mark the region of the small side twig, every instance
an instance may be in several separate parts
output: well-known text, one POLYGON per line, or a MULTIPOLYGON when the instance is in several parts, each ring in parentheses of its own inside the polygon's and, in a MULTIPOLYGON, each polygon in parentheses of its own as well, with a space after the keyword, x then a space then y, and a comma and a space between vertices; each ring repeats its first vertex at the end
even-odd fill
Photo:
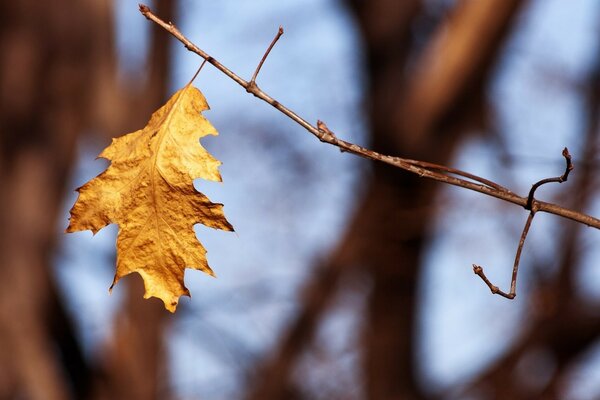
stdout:
POLYGON ((272 49, 281 36, 283 35, 284 31, 282 26, 280 26, 276 35, 270 44, 259 63, 250 81, 250 84, 254 84, 262 66, 270 53, 272 49))
POLYGON ((535 191, 541 186, 547 183, 555 182, 560 183, 567 181, 569 173, 574 168, 571 157, 566 147, 562 150, 562 154, 566 161, 566 166, 565 171, 561 176, 552 178, 546 178, 535 183, 530 190, 525 208, 529 210, 530 212, 521 235, 515 258, 511 280, 510 290, 507 294, 496 286, 492 284, 485 274, 482 267, 477 265, 473 264, 473 272, 480 277, 489 288, 493 294, 497 294, 508 299, 514 299, 516 296, 516 288, 517 278, 522 250, 532 222, 538 208, 534 198, 535 191))
POLYGON ((562 183, 567 181, 569 174, 574 168, 572 161, 572 158, 569 152, 567 147, 565 147, 562 152, 563 157, 565 158, 566 164, 565 172, 561 176, 550 178, 543 179, 533 184, 528 195, 527 202, 525 208, 528 210, 532 210, 533 205, 534 201, 534 195, 536 190, 541 186, 545 184, 554 182, 558 183, 562 183))
POLYGON ((510 190, 499 184, 495 182, 489 180, 467 172, 450 167, 446 166, 423 161, 417 160, 407 160, 406 161, 415 166, 432 170, 440 171, 464 177, 480 183, 487 186, 500 192, 508 193, 512 193, 510 190))
POLYGON ((322 136, 318 138, 323 141, 326 141, 327 139, 332 140, 336 140, 337 138, 335 135, 322 120, 317 120, 317 127, 319 132, 322 136))

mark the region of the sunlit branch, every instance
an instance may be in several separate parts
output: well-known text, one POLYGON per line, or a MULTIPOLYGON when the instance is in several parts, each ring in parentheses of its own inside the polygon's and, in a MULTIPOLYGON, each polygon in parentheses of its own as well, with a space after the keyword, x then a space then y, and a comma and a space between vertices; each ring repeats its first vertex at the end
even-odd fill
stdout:
MULTIPOLYGON (((321 141, 337 147, 342 151, 352 153, 371 160, 376 160, 410 172, 426 178, 471 190, 509 202, 529 209, 531 205, 527 197, 521 197, 498 184, 470 173, 448 167, 426 162, 385 155, 355 144, 340 139, 322 123, 317 126, 313 125, 260 89, 254 81, 246 81, 194 44, 181 33, 174 24, 165 22, 154 14, 146 5, 140 5, 140 12, 148 19, 159 25, 181 42, 188 50, 198 55, 241 86, 249 93, 269 104, 301 126, 321 141)), ((549 213, 573 220, 591 227, 600 229, 600 219, 554 204, 536 200, 536 211, 549 213)), ((280 34, 272 41, 273 46, 280 34)), ((268 50, 264 57, 268 56, 268 50)))

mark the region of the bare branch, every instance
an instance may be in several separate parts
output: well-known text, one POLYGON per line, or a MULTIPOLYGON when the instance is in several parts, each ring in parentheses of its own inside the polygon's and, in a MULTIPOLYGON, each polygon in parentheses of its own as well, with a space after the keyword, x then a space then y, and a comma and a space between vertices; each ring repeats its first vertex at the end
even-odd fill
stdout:
MULTIPOLYGON (((146 6, 141 3, 140 11, 145 17, 160 26, 176 38, 190 51, 197 54, 253 95, 269 104, 301 126, 321 141, 337 147, 342 151, 351 153, 372 160, 379 161, 410 172, 426 178, 471 190, 527 208, 528 199, 517 195, 498 184, 463 171, 420 161, 385 155, 355 144, 340 139, 328 129, 321 128, 314 126, 290 109, 286 107, 263 91, 253 82, 247 82, 189 40, 171 23, 167 23, 158 17, 146 6), (467 180, 447 175, 443 172, 471 179, 467 180)), ((595 228, 600 229, 600 219, 550 203, 536 201, 536 210, 560 216, 595 228)))
POLYGON ((255 82, 261 68, 272 49, 281 36, 283 35, 284 31, 282 26, 280 26, 276 35, 267 49, 257 67, 252 77, 250 82, 251 84, 255 82))

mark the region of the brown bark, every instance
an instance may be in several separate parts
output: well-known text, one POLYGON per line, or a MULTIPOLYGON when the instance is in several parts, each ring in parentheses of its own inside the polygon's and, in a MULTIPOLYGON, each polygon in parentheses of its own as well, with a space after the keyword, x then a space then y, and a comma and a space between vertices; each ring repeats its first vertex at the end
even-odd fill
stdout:
MULTIPOLYGON (((128 306, 127 324, 117 324, 115 343, 120 343, 106 359, 114 360, 110 364, 91 365, 82 356, 79 341, 54 281, 50 261, 58 236, 59 216, 70 170, 73 165, 76 141, 82 132, 98 128, 114 136, 144 122, 165 97, 169 67, 167 37, 155 29, 150 72, 142 95, 118 83, 113 33, 112 1, 107 0, 78 2, 61 0, 57 2, 22 1, 0 3, 0 51, 3 56, 0 62, 0 180, 2 187, 0 194, 0 278, 8 288, 0 292, 0 398, 56 399, 97 397, 109 392, 110 398, 158 398, 157 387, 162 360, 159 314, 164 313, 160 305, 140 306, 141 296, 128 306)), ((161 12, 172 18, 175 2, 160 2, 161 12)))
POLYGON ((74 153, 76 138, 87 124, 90 95, 86 87, 92 68, 92 38, 95 15, 89 3, 64 0, 50 3, 33 1, 3 2, 0 8, 0 51, 3 55, 0 64, 0 121, 2 132, 0 140, 0 179, 2 186, 0 197, 0 279, 7 287, 0 292, 0 363, 2 367, 0 383, 0 398, 64 399, 75 393, 82 394, 86 391, 86 373, 80 353, 68 323, 57 327, 57 322, 66 315, 55 287, 49 261, 56 236, 58 212, 74 153), (80 380, 72 385, 68 383, 68 375, 79 374, 80 380), (74 364, 81 368, 75 372, 74 364))

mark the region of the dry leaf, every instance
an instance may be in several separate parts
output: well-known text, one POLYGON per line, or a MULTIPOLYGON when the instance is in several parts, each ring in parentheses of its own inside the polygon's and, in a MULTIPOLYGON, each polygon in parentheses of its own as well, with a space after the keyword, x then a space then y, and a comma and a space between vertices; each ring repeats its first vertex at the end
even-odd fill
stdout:
POLYGON ((145 299, 153 296, 161 299, 169 311, 174 312, 181 295, 190 295, 184 284, 184 271, 186 267, 201 270, 214 276, 206 260, 206 251, 196 237, 192 225, 200 223, 213 228, 234 231, 222 212, 222 205, 213 203, 204 195, 194 190, 193 179, 200 178, 215 181, 222 181, 218 169, 220 162, 214 158, 201 146, 199 139, 204 136, 218 134, 215 128, 199 112, 209 109, 202 92, 189 84, 172 96, 166 104, 153 114, 145 128, 115 139, 99 156, 112 162, 107 170, 78 189, 79 196, 71 211, 70 223, 66 232, 90 230, 94 233, 110 223, 116 223, 120 227, 117 242, 117 269, 111 289, 120 278, 137 271, 145 281, 145 299))

